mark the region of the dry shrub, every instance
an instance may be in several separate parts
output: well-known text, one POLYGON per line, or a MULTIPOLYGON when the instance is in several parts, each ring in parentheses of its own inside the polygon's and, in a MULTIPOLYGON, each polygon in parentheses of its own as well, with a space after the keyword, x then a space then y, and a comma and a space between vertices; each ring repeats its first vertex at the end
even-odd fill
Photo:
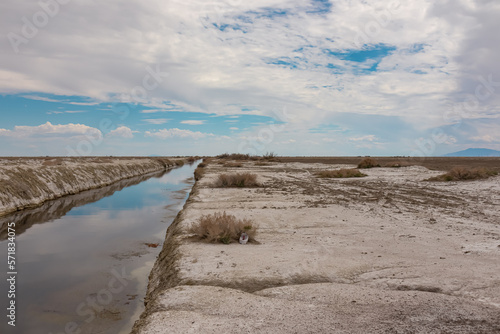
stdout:
POLYGON ((182 166, 184 165, 184 161, 182 160, 175 160, 174 162, 176 166, 182 166))
POLYGON ((249 187, 260 186, 257 182, 257 175, 249 173, 237 173, 235 174, 220 174, 214 184, 215 187, 249 187))
POLYGON ((368 157, 366 158, 365 158, 360 162, 358 164, 358 168, 367 168, 380 167, 380 166, 376 160, 372 158, 368 157))
POLYGON ((153 159, 161 163, 167 168, 171 166, 174 166, 175 164, 175 163, 168 159, 164 158, 157 158, 153 159))
POLYGON ((253 164, 256 166, 267 166, 271 165, 271 164, 267 162, 258 161, 253 164))
POLYGON ((221 242, 225 244, 229 244, 233 241, 238 241, 242 232, 246 232, 249 237, 249 242, 255 241, 255 238, 257 226, 249 219, 238 219, 233 215, 229 215, 224 212, 218 212, 213 214, 205 215, 199 218, 197 222, 192 225, 189 232, 194 234, 198 237, 208 242, 221 242))
POLYGON ((366 174, 362 173, 357 169, 341 169, 339 170, 327 170, 316 173, 317 176, 321 178, 343 178, 362 177, 367 176, 366 174))
POLYGON ((225 154, 218 155, 217 158, 219 159, 238 160, 246 160, 250 159, 251 156, 249 154, 231 153, 233 154, 223 153, 225 154))
POLYGON ((207 163, 203 162, 199 164, 198 165, 199 168, 203 168, 207 166, 207 163))
POLYGON ((398 168, 404 167, 408 167, 412 165, 411 164, 407 162, 403 161, 393 161, 386 164, 385 163, 385 167, 398 168))
POLYGON ((488 178, 492 176, 498 175, 498 172, 496 171, 484 168, 471 168, 455 167, 447 173, 434 177, 428 179, 428 181, 460 181, 471 180, 484 179, 488 178))
POLYGON ((237 168, 242 167, 244 166, 240 163, 234 162, 226 162, 224 165, 224 167, 230 167, 237 168))
POLYGON ((194 172, 194 177, 196 181, 200 180, 204 175, 205 173, 205 169, 202 167, 197 167, 194 172))
POLYGON ((198 157, 189 157, 188 156, 187 161, 189 164, 194 163, 197 159, 198 161, 198 157))
POLYGON ((271 160, 276 158, 279 156, 276 153, 272 152, 267 152, 267 153, 263 155, 263 158, 267 160, 271 160))

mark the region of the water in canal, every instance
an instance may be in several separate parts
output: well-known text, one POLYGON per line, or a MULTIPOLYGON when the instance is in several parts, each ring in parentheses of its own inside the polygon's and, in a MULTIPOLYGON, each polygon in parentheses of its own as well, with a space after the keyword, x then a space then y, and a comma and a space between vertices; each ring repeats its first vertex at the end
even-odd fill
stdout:
POLYGON ((104 188, 88 191, 49 202, 38 208, 18 212, 0 219, 0 226, 5 227, 8 222, 16 222, 16 259, 17 263, 16 302, 16 327, 9 326, 7 317, 8 297, 6 228, 0 229, 0 267, 2 279, 0 283, 1 316, 0 333, 39 334, 84 333, 129 333, 133 324, 143 310, 143 299, 146 291, 149 273, 162 246, 166 230, 184 204, 194 182, 192 175, 195 165, 187 165, 171 171, 125 180, 104 188))

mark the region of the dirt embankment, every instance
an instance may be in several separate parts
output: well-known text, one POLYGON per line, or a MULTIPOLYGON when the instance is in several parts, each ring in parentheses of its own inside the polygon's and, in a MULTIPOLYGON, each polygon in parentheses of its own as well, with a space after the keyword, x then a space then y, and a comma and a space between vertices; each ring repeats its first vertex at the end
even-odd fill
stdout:
POLYGON ((145 311, 134 327, 133 334, 170 333, 214 333, 227 332, 262 333, 500 333, 500 261, 500 177, 466 182, 430 182, 425 180, 441 173, 419 166, 362 170, 368 177, 348 179, 320 179, 314 175, 319 170, 355 167, 350 165, 287 162, 269 163, 241 162, 242 167, 224 167, 215 161, 206 166, 205 175, 198 181, 187 203, 168 230, 164 247, 150 275, 145 311), (203 215, 223 211, 241 218, 253 219, 259 226, 256 244, 208 244, 194 240, 189 233, 189 227, 203 215), (211 185, 219 173, 249 172, 257 174, 262 188, 215 188, 211 185))
POLYGON ((49 200, 91 189, 98 188, 109 185, 120 180, 150 173, 170 168, 185 163, 186 159, 171 160, 164 158, 62 158, 0 158, 0 215, 27 208, 38 206, 49 200))

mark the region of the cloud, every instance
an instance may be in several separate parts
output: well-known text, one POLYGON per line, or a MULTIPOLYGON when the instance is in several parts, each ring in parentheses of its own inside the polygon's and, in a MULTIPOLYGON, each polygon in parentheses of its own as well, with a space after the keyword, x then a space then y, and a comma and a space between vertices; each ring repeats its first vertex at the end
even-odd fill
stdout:
POLYGON ((141 113, 153 113, 166 112, 166 110, 158 109, 144 109, 146 110, 141 110, 141 113))
POLYGON ((375 135, 365 135, 367 136, 355 137, 347 138, 351 141, 356 141, 354 142, 363 141, 373 142, 376 141, 378 139, 375 135))
POLYGON ((159 125, 167 123, 170 120, 168 119, 143 119, 143 121, 150 124, 159 125))
MULTIPOLYGON (((140 111, 145 114, 168 111, 197 112, 234 117, 238 114, 264 115, 271 116, 285 107, 296 117, 285 122, 313 129, 322 124, 333 123, 343 114, 358 115, 360 120, 339 138, 351 143, 370 142, 368 137, 363 140, 353 139, 373 135, 386 139, 381 133, 391 131, 391 118, 398 118, 408 131, 394 131, 391 138, 393 147, 402 146, 403 139, 419 138, 426 130, 448 124, 444 116, 449 107, 473 97, 481 78, 500 82, 500 33, 500 6, 497 0, 437 1, 432 0, 393 2, 353 0, 307 1, 298 0, 212 1, 170 1, 167 7, 161 0, 139 1, 123 0, 102 2, 82 2, 77 6, 65 6, 36 37, 19 46, 20 52, 16 54, 6 37, 0 41, 0 91, 4 94, 21 93, 28 98, 49 102, 59 102, 42 94, 57 94, 67 103, 70 96, 88 98, 92 101, 115 102, 119 95, 134 103, 154 109, 140 111), (367 116, 380 116, 380 132, 369 130, 371 118, 367 116), (153 85, 151 73, 164 73, 159 84, 153 85), (138 102, 133 97, 140 91, 145 93, 138 102)), ((41 9, 36 1, 7 1, 0 12, 0 30, 21 34, 22 23, 18 19, 41 9)), ((499 115, 500 94, 492 93, 488 99, 479 101, 480 115, 499 115)), ((477 128, 469 128, 458 140, 478 137, 477 128)), ((148 124, 164 124, 159 120, 150 120, 148 124)), ((88 106, 95 102, 73 102, 88 106)), ((500 92, 500 87, 492 86, 496 93, 500 92)))
POLYGON ((0 136, 16 137, 20 138, 25 137, 72 137, 85 135, 95 137, 101 137, 102 135, 101 131, 95 128, 90 127, 83 124, 72 124, 74 123, 53 125, 52 123, 48 122, 38 126, 15 126, 13 130, 0 129, 0 136))
POLYGON ((118 137, 130 139, 134 137, 133 132, 131 129, 125 126, 121 126, 116 129, 111 131, 106 135, 109 137, 118 137))
POLYGON ((73 114, 89 112, 89 110, 65 110, 63 111, 59 110, 57 111, 50 111, 46 113, 49 114, 61 114, 66 113, 73 114))
POLYGON ((296 143, 296 140, 292 139, 288 139, 290 140, 282 141, 281 144, 287 145, 296 143))
POLYGON ((62 101, 60 100, 52 99, 50 98, 33 95, 23 95, 24 98, 34 100, 48 102, 53 102, 57 103, 62 101))
POLYGON ((239 128, 237 127, 230 127, 230 130, 239 130, 239 128))
POLYGON ((196 125, 202 125, 207 121, 201 120, 185 120, 180 122, 181 124, 196 125))
POLYGON ((188 130, 180 129, 176 128, 170 129, 162 129, 154 132, 146 131, 145 134, 146 137, 153 137, 161 139, 174 138, 174 137, 183 138, 200 139, 209 136, 215 136, 210 133, 195 132, 188 130))

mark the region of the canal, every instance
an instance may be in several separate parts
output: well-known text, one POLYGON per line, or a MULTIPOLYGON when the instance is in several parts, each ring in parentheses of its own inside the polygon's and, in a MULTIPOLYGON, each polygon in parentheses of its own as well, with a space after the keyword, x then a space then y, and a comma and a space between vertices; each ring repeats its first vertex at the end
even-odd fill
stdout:
POLYGON ((0 235, 1 275, 0 289, 3 313, 0 328, 0 333, 57 333, 128 333, 144 308, 143 301, 147 286, 149 273, 162 246, 167 229, 184 204, 194 183, 193 174, 196 163, 168 171, 124 180, 103 188, 88 191, 48 202, 38 208, 21 211, 0 218, 0 235), (7 315, 9 285, 7 281, 7 225, 10 221, 16 224, 16 327, 9 326, 7 315))

